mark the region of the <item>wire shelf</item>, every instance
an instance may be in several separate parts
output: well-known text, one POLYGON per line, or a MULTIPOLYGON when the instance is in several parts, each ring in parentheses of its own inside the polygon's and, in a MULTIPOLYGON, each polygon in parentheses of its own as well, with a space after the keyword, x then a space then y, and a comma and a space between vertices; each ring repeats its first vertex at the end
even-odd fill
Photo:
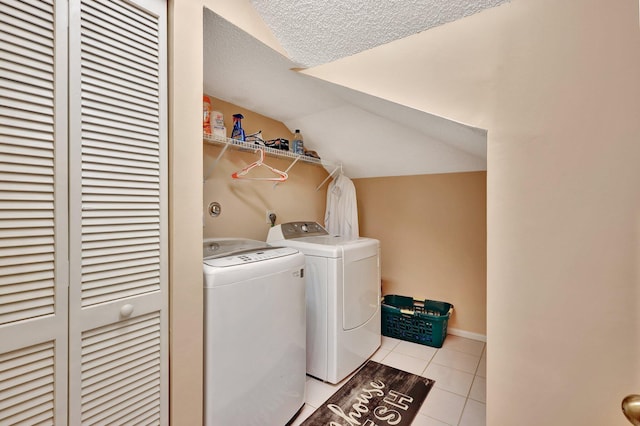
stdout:
POLYGON ((227 145, 227 147, 232 147, 236 149, 250 151, 254 152, 258 149, 263 149, 266 154, 276 157, 282 158, 286 158, 327 167, 331 167, 333 165, 324 162, 320 159, 304 155, 294 153, 290 151, 281 150, 254 143, 245 142, 215 135, 203 133, 203 139, 206 143, 220 145, 227 145))

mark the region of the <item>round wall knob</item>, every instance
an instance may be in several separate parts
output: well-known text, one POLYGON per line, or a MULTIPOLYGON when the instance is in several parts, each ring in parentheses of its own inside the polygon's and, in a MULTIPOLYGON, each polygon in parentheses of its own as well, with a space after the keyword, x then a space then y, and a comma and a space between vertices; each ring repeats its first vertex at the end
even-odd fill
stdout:
POLYGON ((208 207, 208 209, 210 216, 214 217, 218 217, 221 213, 221 207, 220 203, 216 202, 211 202, 208 207))
POLYGON ((629 395, 623 399, 622 404, 622 410, 627 419, 635 426, 640 426, 640 395, 629 395))
POLYGON ((120 315, 123 317, 128 317, 133 313, 134 307, 134 306, 130 304, 126 304, 122 306, 120 310, 120 315))

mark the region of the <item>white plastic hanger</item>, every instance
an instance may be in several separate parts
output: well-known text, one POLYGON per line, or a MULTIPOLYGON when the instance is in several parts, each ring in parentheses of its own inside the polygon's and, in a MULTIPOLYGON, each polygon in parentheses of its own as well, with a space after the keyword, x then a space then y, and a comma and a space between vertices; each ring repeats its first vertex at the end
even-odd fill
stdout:
POLYGON ((316 191, 317 191, 331 178, 335 175, 337 171, 339 171, 341 175, 342 173, 343 175, 342 164, 340 164, 316 187, 316 191))
POLYGON ((285 182, 288 178, 288 174, 273 167, 265 163, 264 162, 264 149, 258 148, 257 150, 260 154, 260 158, 256 161, 247 166, 241 170, 232 174, 232 178, 237 179, 257 180, 270 181, 285 182), (246 175, 249 171, 258 166, 264 166, 273 172, 278 176, 270 177, 247 177, 246 175))

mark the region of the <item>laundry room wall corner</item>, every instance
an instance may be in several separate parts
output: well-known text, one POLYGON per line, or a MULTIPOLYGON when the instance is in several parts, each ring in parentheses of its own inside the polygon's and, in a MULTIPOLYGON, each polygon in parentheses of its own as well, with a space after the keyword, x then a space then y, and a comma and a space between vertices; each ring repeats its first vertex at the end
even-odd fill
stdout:
POLYGON ((454 312, 449 322, 448 327, 486 337, 486 172, 471 172, 359 179, 353 179, 357 190, 360 227, 361 234, 380 240, 383 294, 397 294, 422 299, 440 300, 454 305, 454 312))

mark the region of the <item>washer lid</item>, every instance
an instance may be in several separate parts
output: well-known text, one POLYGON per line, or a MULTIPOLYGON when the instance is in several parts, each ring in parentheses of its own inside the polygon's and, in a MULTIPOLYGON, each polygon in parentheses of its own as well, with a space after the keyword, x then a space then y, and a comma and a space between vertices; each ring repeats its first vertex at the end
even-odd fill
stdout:
POLYGON ((204 265, 207 266, 221 268, 265 261, 282 257, 294 255, 299 253, 299 251, 293 248, 287 247, 265 247, 267 248, 255 249, 250 249, 233 253, 235 254, 214 258, 208 258, 203 261, 204 265))
POLYGON ((203 259, 211 259, 223 257, 252 250, 261 249, 269 247, 265 242, 256 240, 237 238, 212 238, 203 240, 203 259))

